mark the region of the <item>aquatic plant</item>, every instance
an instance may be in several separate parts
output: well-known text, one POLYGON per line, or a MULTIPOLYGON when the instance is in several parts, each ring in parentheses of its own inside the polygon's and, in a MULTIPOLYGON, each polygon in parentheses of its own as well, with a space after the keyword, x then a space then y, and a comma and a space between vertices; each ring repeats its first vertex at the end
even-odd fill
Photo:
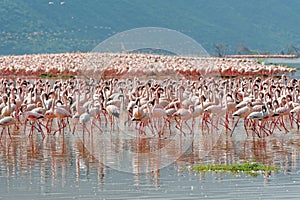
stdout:
POLYGON ((75 77, 72 75, 61 75, 57 76, 59 75, 49 74, 45 74, 43 73, 39 75, 39 78, 47 78, 45 79, 50 78, 56 78, 67 79, 71 79, 75 77))
POLYGON ((43 73, 38 76, 41 78, 55 78, 58 77, 53 74, 45 74, 43 73))
POLYGON ((230 172, 234 174, 243 173, 253 176, 257 176, 258 174, 258 172, 262 172, 277 171, 281 169, 279 167, 262 165, 258 163, 254 162, 244 162, 246 163, 228 165, 222 164, 210 164, 204 165, 192 166, 191 169, 198 172, 207 172, 211 171, 216 172, 230 172))

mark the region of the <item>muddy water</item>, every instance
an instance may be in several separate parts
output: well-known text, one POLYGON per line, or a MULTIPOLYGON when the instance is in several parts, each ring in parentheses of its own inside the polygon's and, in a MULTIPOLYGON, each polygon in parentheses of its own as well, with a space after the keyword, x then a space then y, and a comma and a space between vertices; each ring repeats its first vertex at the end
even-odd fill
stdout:
POLYGON ((296 198, 300 197, 300 134, 296 129, 287 134, 277 133, 266 138, 247 137, 243 129, 238 126, 233 137, 229 137, 227 132, 221 131, 215 135, 213 131, 195 131, 193 140, 185 140, 189 135, 176 138, 177 132, 161 139, 154 137, 131 137, 127 135, 136 135, 127 131, 125 135, 115 127, 106 129, 102 132, 95 130, 90 133, 86 132, 79 125, 74 134, 68 128, 62 133, 54 135, 49 135, 43 140, 38 132, 34 133, 32 137, 28 137, 28 133, 24 134, 22 125, 19 130, 15 130, 11 141, 5 133, 1 141, 0 152, 0 198, 5 199, 197 199, 201 198, 214 199, 275 199, 296 198), (200 163, 237 163, 251 160, 268 165, 277 166, 282 169, 276 172, 260 173, 256 176, 244 174, 218 173, 213 172, 199 173, 189 170, 189 166, 196 165, 200 163), (167 159, 176 159, 171 162, 167 159))

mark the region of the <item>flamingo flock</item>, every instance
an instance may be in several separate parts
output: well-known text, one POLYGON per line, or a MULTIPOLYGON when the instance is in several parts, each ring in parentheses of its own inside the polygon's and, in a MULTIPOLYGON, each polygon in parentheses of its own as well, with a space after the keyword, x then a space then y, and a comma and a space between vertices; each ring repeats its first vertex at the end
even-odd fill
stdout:
POLYGON ((89 53, 73 53, 51 54, 43 54, 23 55, 15 56, 11 55, 7 56, 0 56, 0 66, 1 74, 7 76, 25 76, 36 77, 42 74, 54 76, 83 75, 97 79, 104 78, 118 78, 135 76, 139 77, 153 75, 160 77, 168 75, 184 77, 189 79, 196 78, 200 76, 243 76, 260 74, 262 75, 273 76, 296 72, 295 69, 289 68, 279 65, 265 65, 252 58, 233 58, 197 57, 186 57, 142 54, 124 54, 102 53, 91 52, 89 53))
POLYGON ((12 128, 17 129, 23 128, 25 133, 30 137, 38 133, 43 139, 48 135, 63 134, 67 129, 71 134, 82 125, 82 130, 92 134, 94 127, 97 132, 102 134, 107 127, 111 130, 120 125, 133 128, 140 135, 150 134, 159 137, 163 137, 167 134, 173 134, 175 130, 184 135, 199 132, 222 130, 230 135, 241 134, 234 131, 242 120, 247 135, 262 137, 271 135, 275 132, 289 133, 293 128, 299 129, 300 121, 300 81, 283 75, 281 77, 249 76, 231 78, 201 77, 196 80, 181 78, 177 80, 169 78, 160 80, 129 77, 120 79, 114 78, 104 80, 86 79, 49 80, 35 79, 24 79, 20 78, 14 79, 4 78, 0 79, 0 124, 2 128, 1 137, 5 131, 11 139, 13 132, 12 128))

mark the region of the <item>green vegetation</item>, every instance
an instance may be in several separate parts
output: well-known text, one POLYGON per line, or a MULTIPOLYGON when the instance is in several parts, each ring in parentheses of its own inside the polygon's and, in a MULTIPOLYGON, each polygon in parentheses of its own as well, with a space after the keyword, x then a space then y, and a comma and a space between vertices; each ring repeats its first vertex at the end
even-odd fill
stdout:
POLYGON ((261 165, 255 162, 245 162, 247 163, 237 164, 228 165, 220 164, 215 165, 211 164, 205 165, 192 166, 191 169, 198 172, 206 172, 210 171, 225 172, 230 172, 234 174, 241 173, 243 173, 248 174, 252 176, 256 176, 258 173, 259 172, 276 171, 280 170, 280 168, 272 166, 269 166, 261 165))
POLYGON ((52 74, 40 74, 39 77, 42 78, 57 78, 57 76, 52 74))
POLYGON ((75 77, 72 75, 64 75, 60 76, 62 79, 73 79, 75 77))
POLYGON ((41 74, 40 73, 39 78, 51 79, 52 78, 59 79, 57 78, 64 79, 71 79, 75 77, 72 75, 62 75, 58 76, 53 74, 41 74))
POLYGON ((102 41, 116 33, 139 27, 164 27, 179 31, 191 37, 201 44, 210 54, 216 54, 214 46, 224 46, 227 54, 234 54, 238 52, 248 50, 255 49, 255 52, 286 53, 299 50, 296 46, 300 44, 300 39, 299 35, 300 29, 299 23, 300 19, 300 5, 297 0, 282 1, 276 0, 271 2, 258 0, 248 1, 242 1, 235 0, 221 1, 189 0, 185 1, 175 0, 167 0, 163 1, 151 0, 98 1, 94 0, 88 1, 74 0, 70 1, 56 0, 32 0, 28 1, 18 0, 1 0, 0 5, 0 13, 3 17, 0 20, 1 29, 0 34, 0 54, 60 53, 64 52, 89 51, 102 41))
POLYGON ((285 67, 289 68, 293 68, 297 70, 298 72, 300 70, 300 66, 295 66, 285 65, 285 67))

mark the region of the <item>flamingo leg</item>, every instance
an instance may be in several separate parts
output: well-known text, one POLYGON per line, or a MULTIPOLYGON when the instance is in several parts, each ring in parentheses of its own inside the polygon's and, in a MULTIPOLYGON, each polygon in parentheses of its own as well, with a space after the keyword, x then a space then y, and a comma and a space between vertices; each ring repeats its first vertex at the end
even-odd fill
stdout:
POLYGON ((57 126, 58 128, 55 132, 54 130, 53 136, 56 135, 57 132, 61 132, 61 127, 60 122, 57 118, 57 126))
POLYGON ((271 132, 273 134, 274 131, 277 126, 277 128, 280 132, 281 130, 282 129, 278 126, 277 122, 279 121, 279 118, 275 118, 277 119, 272 120, 271 125, 274 124, 274 126, 271 132))
POLYGON ((12 139, 9 127, 8 125, 7 129, 10 140, 12 140, 12 139))
POLYGON ((46 129, 48 134, 51 132, 52 124, 53 119, 48 119, 45 126, 46 129))
POLYGON ((180 132, 181 133, 185 136, 186 136, 186 133, 182 130, 183 126, 182 127, 183 122, 181 119, 179 123, 178 122, 176 126, 175 126, 180 132))
POLYGON ((33 133, 33 129, 34 129, 33 123, 30 122, 31 126, 30 133, 29 132, 29 137, 32 137, 33 133))
POLYGON ((42 129, 41 124, 39 121, 37 124, 39 128, 40 129, 38 129, 40 133, 41 131, 41 134, 44 140, 45 136, 45 135, 42 129))
POLYGON ((27 119, 26 121, 25 119, 24 126, 24 136, 26 133, 27 119))
POLYGON ((249 123, 249 119, 244 119, 244 124, 243 122, 244 126, 244 129, 248 138, 249 135, 247 125, 249 123))
POLYGON ((65 119, 67 120, 67 124, 68 126, 70 132, 71 130, 71 126, 70 125, 69 118, 65 119))
POLYGON ((2 136, 4 132, 4 128, 2 128, 1 135, 0 136, 0 140, 2 140, 2 136))
POLYGON ((184 122, 190 131, 190 134, 194 133, 193 132, 192 128, 188 125, 187 121, 184 121, 184 122))
POLYGON ((88 132, 90 138, 91 135, 91 132, 87 127, 85 123, 83 128, 88 132))

